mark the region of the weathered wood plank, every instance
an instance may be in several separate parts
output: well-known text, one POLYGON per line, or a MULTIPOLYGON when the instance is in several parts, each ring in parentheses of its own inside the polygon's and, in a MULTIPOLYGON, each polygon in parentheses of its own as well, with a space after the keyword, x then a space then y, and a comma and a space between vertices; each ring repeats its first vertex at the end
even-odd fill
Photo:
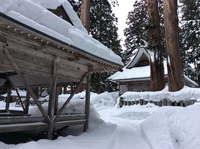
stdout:
POLYGON ((60 115, 58 119, 57 118, 56 122, 61 121, 74 120, 86 119, 86 114, 73 114, 71 115, 60 115))
POLYGON ((55 128, 58 129, 62 128, 63 127, 74 125, 78 125, 85 124, 86 120, 84 119, 80 120, 76 120, 66 121, 60 121, 55 123, 55 128))
POLYGON ((0 125, 5 124, 13 124, 22 123, 26 123, 41 122, 45 122, 45 121, 44 117, 39 117, 25 116, 1 116, 0 114, 0 125))
POLYGON ((47 124, 42 122, 38 122, 34 123, 30 123, 16 124, 10 124, 0 125, 0 133, 9 132, 23 131, 28 130, 32 130, 43 129, 47 129, 47 124))

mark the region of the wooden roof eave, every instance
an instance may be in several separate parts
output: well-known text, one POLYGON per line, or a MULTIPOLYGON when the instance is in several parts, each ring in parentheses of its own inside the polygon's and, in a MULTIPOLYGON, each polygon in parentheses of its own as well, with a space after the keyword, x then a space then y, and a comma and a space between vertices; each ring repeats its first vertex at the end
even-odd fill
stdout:
POLYGON ((26 38, 33 39, 37 42, 40 42, 42 46, 43 45, 47 46, 49 45, 60 50, 67 52, 73 55, 75 55, 75 57, 79 57, 83 58, 87 60, 87 63, 92 63, 92 65, 95 65, 94 69, 90 71, 94 72, 103 71, 117 70, 121 68, 122 66, 111 61, 106 60, 100 57, 98 57, 94 55, 76 47, 72 45, 68 45, 68 44, 61 41, 55 38, 41 32, 37 30, 19 22, 1 13, 0 14, 1 19, 0 26, 3 26, 7 28, 7 30, 11 30, 20 33, 18 34, 22 34, 19 36, 26 36, 26 38))

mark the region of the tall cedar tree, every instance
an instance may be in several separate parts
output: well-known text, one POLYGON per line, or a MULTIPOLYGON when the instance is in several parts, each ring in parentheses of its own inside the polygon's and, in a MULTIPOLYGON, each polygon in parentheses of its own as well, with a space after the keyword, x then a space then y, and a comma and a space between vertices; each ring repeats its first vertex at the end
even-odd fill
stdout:
POLYGON ((175 0, 167 0, 169 1, 164 1, 164 6, 163 10, 164 14, 165 36, 166 42, 167 60, 168 78, 168 83, 169 91, 177 91, 183 88, 184 84, 183 72, 182 69, 182 61, 180 49, 179 32, 178 20, 177 5, 177 1, 175 0))
MULTIPOLYGON (((125 40, 125 45, 126 49, 123 54, 123 59, 125 63, 129 62, 131 57, 133 56, 134 50, 142 46, 145 46, 145 41, 147 41, 147 31, 146 27, 148 26, 148 24, 147 5, 146 0, 136 0, 133 6, 133 10, 132 11, 128 13, 128 18, 127 16, 126 24, 129 26, 124 30, 125 40)), ((165 44, 164 35, 164 26, 163 13, 163 9, 162 0, 158 0, 159 13, 160 17, 161 39, 162 37, 161 44, 161 45, 164 50, 164 42, 165 44)))
POLYGON ((187 76, 195 81, 200 83, 200 80, 198 80, 198 75, 200 75, 198 71, 197 65, 198 57, 200 60, 200 29, 199 31, 200 25, 200 2, 197 0, 182 0, 181 7, 182 17, 180 22, 181 24, 180 38, 181 40, 181 48, 183 60, 184 72, 187 76))
MULTIPOLYGON (((90 9, 90 29, 89 33, 92 37, 96 39, 109 48, 113 50, 117 55, 121 56, 122 47, 121 47, 120 43, 120 39, 118 39, 118 35, 117 30, 118 30, 117 25, 118 19, 117 19, 112 11, 111 4, 115 6, 115 5, 119 5, 117 0, 112 0, 110 5, 109 0, 91 0, 90 9)), ((111 82, 107 82, 106 79, 113 73, 111 72, 106 72, 102 73, 92 74, 91 85, 92 87, 92 91, 98 92, 98 93, 106 91, 112 91, 117 89, 117 85, 111 82)), ((69 1, 72 5, 79 16, 80 16, 80 12, 81 0, 78 1, 70 0, 69 1)))
POLYGON ((161 39, 160 24, 160 20, 158 8, 158 1, 156 0, 147 0, 147 5, 148 15, 149 25, 147 26, 148 42, 148 50, 151 50, 153 57, 151 55, 150 60, 150 77, 151 91, 158 91, 163 89, 165 85, 164 76, 163 57, 163 49, 161 46, 161 39))

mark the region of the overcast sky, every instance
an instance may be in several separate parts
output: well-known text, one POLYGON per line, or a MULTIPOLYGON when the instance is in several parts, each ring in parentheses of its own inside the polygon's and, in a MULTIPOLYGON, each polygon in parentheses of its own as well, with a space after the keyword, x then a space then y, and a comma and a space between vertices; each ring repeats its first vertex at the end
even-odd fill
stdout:
POLYGON ((123 29, 124 30, 126 26, 126 21, 128 13, 129 12, 133 9, 133 5, 135 0, 118 0, 119 4, 119 6, 113 8, 113 12, 115 13, 116 17, 118 17, 118 29, 119 27, 118 33, 120 37, 120 38, 124 39, 123 29))

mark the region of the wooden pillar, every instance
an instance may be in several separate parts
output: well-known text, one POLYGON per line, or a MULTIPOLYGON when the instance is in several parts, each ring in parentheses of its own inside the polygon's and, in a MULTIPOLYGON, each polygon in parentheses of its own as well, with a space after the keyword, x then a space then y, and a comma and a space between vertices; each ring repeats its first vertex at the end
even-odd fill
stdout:
POLYGON ((53 121, 55 110, 54 112, 55 108, 56 93, 57 77, 57 64, 58 60, 57 57, 54 61, 53 68, 53 76, 50 88, 49 104, 48 109, 48 114, 50 121, 48 127, 47 138, 51 140, 53 139, 53 135, 54 123, 54 119, 53 121))
POLYGON ((9 106, 11 98, 11 87, 8 87, 7 93, 6 104, 5 110, 8 111, 9 110, 9 106))
POLYGON ((67 86, 64 86, 63 94, 67 94, 67 86))
POLYGON ((90 0, 82 0, 81 9, 81 19, 82 23, 85 27, 87 30, 88 31, 89 31, 90 17, 90 0))
POLYGON ((87 77, 87 85, 86 92, 85 107, 86 121, 86 123, 84 125, 84 130, 82 131, 86 132, 89 126, 89 122, 90 108, 90 86, 91 78, 91 74, 89 73, 87 77))
POLYGON ((57 87, 56 90, 56 96, 55 101, 54 114, 57 114, 58 110, 58 102, 59 96, 61 89, 60 91, 60 87, 57 87))
POLYGON ((165 85, 164 76, 163 56, 163 51, 161 45, 161 41, 160 24, 160 20, 158 8, 158 1, 156 0, 147 0, 147 7, 149 19, 149 25, 147 26, 148 32, 148 49, 153 51, 154 52, 154 56, 152 57, 150 57, 150 67, 151 71, 150 72, 151 86, 151 90, 154 91, 158 91, 163 89, 165 85))
POLYGON ((28 91, 27 90, 26 97, 25 108, 24 112, 26 113, 24 114, 28 114, 29 110, 30 100, 30 95, 28 91))
POLYGON ((183 88, 184 84, 183 72, 182 67, 182 62, 180 50, 179 33, 178 21, 177 6, 177 0, 164 0, 164 16, 165 36, 166 43, 167 57, 167 61, 168 75, 168 79, 169 91, 177 91, 183 88))

